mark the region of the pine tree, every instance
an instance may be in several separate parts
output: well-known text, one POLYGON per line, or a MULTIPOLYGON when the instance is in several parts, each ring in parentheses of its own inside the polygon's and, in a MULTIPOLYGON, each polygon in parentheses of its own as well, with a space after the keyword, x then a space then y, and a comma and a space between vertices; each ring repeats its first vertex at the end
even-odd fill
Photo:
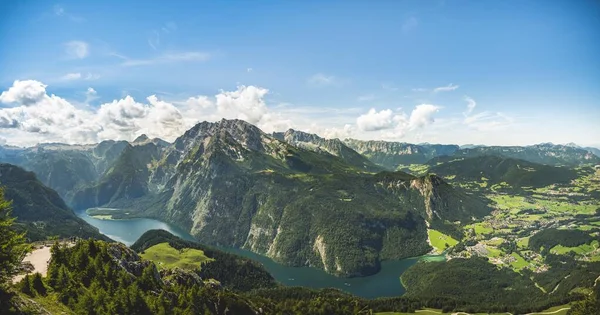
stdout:
POLYGON ((29 275, 27 275, 19 282, 18 287, 19 291, 25 294, 30 296, 34 296, 34 292, 32 288, 31 281, 31 276, 29 275))
POLYGON ((40 273, 36 272, 32 277, 31 282, 32 289, 39 294, 43 296, 45 296, 47 293, 45 285, 43 282, 42 277, 40 273))
POLYGON ((30 249, 29 245, 25 244, 25 233, 19 233, 14 230, 13 224, 15 219, 11 215, 11 202, 6 200, 4 196, 4 189, 0 187, 0 291, 4 290, 11 281, 12 277, 18 273, 18 270, 22 260, 30 249))

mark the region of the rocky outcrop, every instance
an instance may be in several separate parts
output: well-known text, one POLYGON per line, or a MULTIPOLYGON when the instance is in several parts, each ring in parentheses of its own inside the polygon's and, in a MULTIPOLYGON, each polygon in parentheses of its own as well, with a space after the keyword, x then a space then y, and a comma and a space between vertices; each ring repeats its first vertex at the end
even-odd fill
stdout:
POLYGON ((116 264, 123 269, 133 276, 138 277, 142 276, 143 271, 150 265, 153 270, 154 278, 159 282, 157 283, 162 283, 162 279, 155 265, 151 262, 146 260, 142 260, 140 256, 134 251, 125 245, 121 243, 109 243, 108 246, 108 253, 116 264))
POLYGON ((166 285, 180 285, 190 287, 195 286, 204 287, 204 282, 201 278, 196 272, 182 269, 180 268, 173 268, 171 269, 164 269, 160 271, 160 276, 166 285))

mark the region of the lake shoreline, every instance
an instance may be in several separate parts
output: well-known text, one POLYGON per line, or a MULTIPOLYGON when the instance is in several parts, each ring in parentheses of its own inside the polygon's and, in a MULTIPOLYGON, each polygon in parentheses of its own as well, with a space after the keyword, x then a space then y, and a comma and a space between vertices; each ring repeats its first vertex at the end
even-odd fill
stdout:
MULTIPOLYGON (((334 276, 314 267, 293 267, 278 263, 266 256, 243 249, 231 248, 209 245, 217 249, 242 256, 256 261, 262 264, 269 273, 281 284, 287 286, 301 286, 315 289, 334 288, 360 297, 369 299, 385 297, 397 297, 405 294, 405 288, 401 282, 400 277, 411 266, 423 260, 445 260, 445 255, 432 255, 428 254, 421 256, 407 258, 400 260, 387 260, 381 261, 381 269, 375 274, 362 277, 343 278, 334 276)), ((117 218, 105 219, 104 216, 108 216, 112 209, 98 209, 92 212, 104 212, 91 215, 86 211, 75 213, 90 224, 98 228, 101 233, 130 247, 146 231, 154 229, 162 229, 186 240, 198 242, 193 236, 173 225, 155 219, 143 218, 117 218), (100 214, 101 218, 97 218, 100 214)))

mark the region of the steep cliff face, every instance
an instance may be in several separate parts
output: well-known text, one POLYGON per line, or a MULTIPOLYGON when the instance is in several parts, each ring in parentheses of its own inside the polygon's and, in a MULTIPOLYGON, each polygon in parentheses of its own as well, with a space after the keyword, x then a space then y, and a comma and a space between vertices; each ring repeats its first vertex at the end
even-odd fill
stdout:
POLYGON ((352 139, 347 139, 343 142, 357 152, 365 156, 371 161, 390 170, 396 170, 399 165, 416 164, 421 164, 426 162, 432 158, 443 155, 451 155, 460 148, 456 145, 422 144, 414 144, 398 142, 376 141, 364 141, 352 139))

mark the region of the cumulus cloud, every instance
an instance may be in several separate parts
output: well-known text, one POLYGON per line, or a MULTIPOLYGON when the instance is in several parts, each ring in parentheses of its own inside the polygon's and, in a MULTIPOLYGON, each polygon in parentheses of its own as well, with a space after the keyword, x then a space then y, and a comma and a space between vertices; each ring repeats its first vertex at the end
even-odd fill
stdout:
POLYGON ((353 125, 349 124, 345 124, 342 128, 330 127, 332 128, 326 128, 320 133, 324 138, 331 139, 337 138, 340 139, 344 139, 352 137, 355 135, 356 129, 353 125))
POLYGON ((411 113, 409 120, 408 127, 411 130, 421 128, 434 122, 433 115, 438 112, 440 108, 437 106, 429 104, 420 104, 422 105, 417 105, 415 109, 411 113))
POLYGON ((80 41, 74 40, 76 41, 72 41, 65 43, 65 52, 69 58, 76 59, 82 59, 88 56, 89 52, 89 46, 86 42, 82 41, 80 41))
POLYGON ((415 107, 409 115, 403 112, 397 111, 395 112, 390 109, 382 110, 378 112, 374 109, 370 109, 369 112, 358 117, 356 121, 356 125, 360 131, 382 131, 381 136, 387 139, 397 139, 402 137, 409 132, 422 128, 434 122, 434 114, 438 112, 441 107, 429 104, 420 104, 415 107))
POLYGON ((5 91, 0 94, 0 102, 7 103, 19 103, 25 105, 30 105, 39 101, 45 96, 46 92, 46 86, 40 82, 33 80, 26 80, 22 81, 16 80, 13 84, 9 89, 10 90, 5 91))
POLYGON ((453 91, 459 88, 459 85, 453 85, 452 83, 446 86, 438 87, 437 87, 433 89, 434 94, 435 93, 444 92, 453 91))
POLYGON ((224 115, 235 115, 235 117, 229 117, 245 120, 252 124, 257 124, 267 112, 267 108, 263 97, 268 93, 267 89, 255 87, 256 86, 240 86, 237 91, 228 92, 223 91, 216 96, 216 104, 220 113, 224 115))
POLYGON ((33 145, 40 142, 93 143, 108 139, 119 140, 132 140, 141 133, 171 141, 200 121, 217 121, 222 118, 246 120, 267 132, 286 130, 292 128, 316 133, 327 138, 343 138, 359 136, 378 130, 391 138, 399 138, 407 133, 433 123, 433 117, 439 108, 434 105, 423 104, 415 107, 409 115, 399 110, 384 109, 379 111, 372 109, 361 115, 359 109, 349 109, 310 107, 267 106, 266 100, 269 90, 254 86, 238 86, 234 91, 222 91, 212 96, 199 95, 178 101, 169 101, 153 95, 143 99, 135 99, 130 95, 91 107, 89 102, 98 98, 96 90, 90 87, 84 93, 87 107, 46 92, 45 84, 32 80, 14 82, 10 88, 0 94, 0 102, 7 104, 0 109, 0 137, 7 138, 12 145, 33 145))
MULTIPOLYGON (((159 137, 171 141, 202 120, 214 121, 224 118, 236 118, 245 120, 269 131, 281 130, 292 127, 291 119, 283 114, 269 110, 264 99, 269 90, 253 86, 239 86, 235 91, 222 91, 213 97, 203 96, 192 97, 180 102, 168 102, 154 95, 148 97, 143 101, 139 101, 128 95, 120 99, 101 104, 97 107, 76 107, 70 102, 58 96, 47 94, 45 85, 37 81, 14 81, 12 87, 0 94, 0 101, 10 107, 0 108, 0 134, 11 140, 11 144, 30 145, 40 142, 90 143, 108 139, 125 140, 133 140, 134 136, 144 132, 151 137, 159 137)), ((89 87, 85 93, 87 103, 98 98, 97 92, 89 87)))
POLYGON ((360 116, 356 119, 356 124, 361 131, 373 131, 387 129, 391 128, 393 125, 394 119, 392 110, 388 109, 377 112, 373 107, 367 113, 360 116))

